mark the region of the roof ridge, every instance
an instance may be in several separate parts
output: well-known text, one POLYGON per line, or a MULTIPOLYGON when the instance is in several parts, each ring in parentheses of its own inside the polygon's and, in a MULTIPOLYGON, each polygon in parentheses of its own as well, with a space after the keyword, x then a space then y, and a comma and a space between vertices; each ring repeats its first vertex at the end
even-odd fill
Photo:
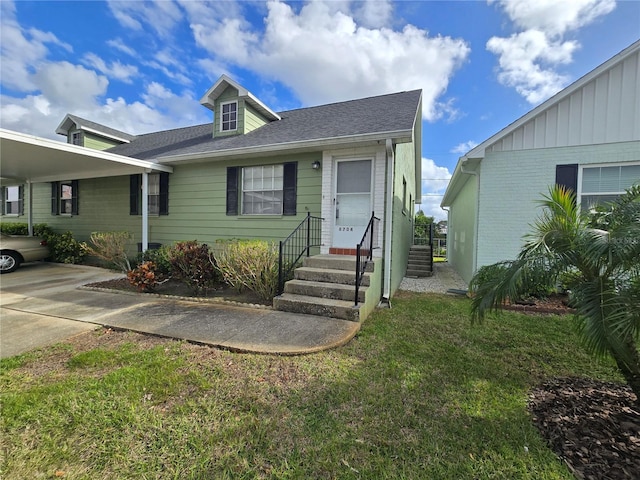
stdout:
POLYGON ((366 97, 359 98, 333 102, 320 104, 316 105, 297 108, 288 110, 284 110, 277 112, 279 114, 297 111, 331 106, 333 105, 344 104, 362 101, 371 99, 380 98, 409 93, 418 92, 421 90, 419 89, 414 89, 412 90, 408 90, 377 95, 373 95, 366 97))

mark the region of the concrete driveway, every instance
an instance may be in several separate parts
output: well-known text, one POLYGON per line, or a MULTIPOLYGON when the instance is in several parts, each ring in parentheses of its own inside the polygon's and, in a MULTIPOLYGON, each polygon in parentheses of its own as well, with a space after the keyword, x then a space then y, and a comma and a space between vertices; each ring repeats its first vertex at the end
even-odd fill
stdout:
POLYGON ((98 328, 97 324, 72 319, 79 313, 91 318, 92 312, 97 319, 104 313, 101 308, 83 306, 75 292, 76 287, 89 282, 105 280, 122 276, 122 274, 112 273, 106 270, 93 267, 38 262, 23 265, 13 273, 0 275, 0 358, 10 357, 40 347, 54 344, 81 333, 98 328))

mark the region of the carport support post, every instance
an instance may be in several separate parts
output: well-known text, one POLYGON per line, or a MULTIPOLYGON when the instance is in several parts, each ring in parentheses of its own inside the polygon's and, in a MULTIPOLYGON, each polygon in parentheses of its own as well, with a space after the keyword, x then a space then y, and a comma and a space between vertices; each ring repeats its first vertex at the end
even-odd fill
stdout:
POLYGON ((142 242, 141 249, 144 253, 148 248, 148 170, 144 170, 142 174, 142 242))
POLYGON ((33 195, 33 191, 32 182, 29 180, 27 180, 27 196, 28 202, 27 206, 28 212, 28 233, 31 237, 34 234, 33 229, 33 200, 32 202, 33 195))

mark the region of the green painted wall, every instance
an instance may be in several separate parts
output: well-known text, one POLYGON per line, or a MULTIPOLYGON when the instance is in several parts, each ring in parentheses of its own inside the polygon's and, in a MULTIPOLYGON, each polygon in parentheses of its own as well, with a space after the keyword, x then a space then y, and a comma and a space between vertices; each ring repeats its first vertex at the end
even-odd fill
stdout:
POLYGON ((475 230, 477 214, 478 190, 476 177, 469 175, 465 184, 450 207, 447 248, 448 260, 454 268, 466 282, 470 281, 474 272, 474 257, 476 246, 476 237, 475 230))
POLYGON ((83 142, 83 147, 99 150, 105 150, 114 146, 121 144, 122 142, 105 138, 101 136, 95 135, 87 132, 83 130, 74 130, 68 132, 67 143, 71 143, 73 134, 74 133, 82 132, 83 142))
POLYGON ((244 133, 244 101, 238 98, 239 92, 234 87, 228 86, 220 96, 215 101, 214 129, 213 136, 218 137, 236 135, 244 133), (222 114, 222 104, 231 101, 238 101, 237 110, 237 130, 223 132, 220 129, 222 114))
POLYGON ((244 127, 243 129, 244 133, 248 133, 268 123, 260 114, 244 101, 244 127))
POLYGON ((416 199, 415 184, 415 172, 414 149, 413 143, 406 143, 396 145, 395 158, 394 189, 393 202, 393 215, 391 265, 391 295, 399 288, 406 271, 409 252, 412 242, 412 208, 409 199, 416 199), (403 205, 403 177, 406 182, 406 204, 403 205))
MULTIPOLYGON (((312 161, 321 160, 321 152, 294 155, 276 156, 247 160, 203 163, 174 166, 174 172, 169 177, 169 215, 149 217, 149 241, 170 244, 182 240, 196 240, 207 243, 212 243, 219 239, 244 238, 257 238, 273 241, 284 239, 304 219, 308 210, 312 215, 321 216, 321 175, 311 167, 312 161), (249 166, 275 164, 297 161, 297 216, 226 216, 226 169, 230 166, 249 166)), ((87 240, 93 231, 128 231, 134 235, 132 250, 141 239, 141 216, 129 216, 129 175, 96 179, 83 179, 79 181, 79 214, 75 216, 55 216, 50 214, 50 200, 51 188, 49 183, 34 184, 34 223, 46 223, 59 232, 70 230, 78 240, 87 240)), ((2 221, 26 222, 27 216, 15 217, 3 217, 2 221)))
POLYGON ((105 150, 114 146, 118 145, 122 143, 114 140, 110 140, 103 137, 98 136, 89 134, 85 132, 84 137, 84 146, 88 148, 99 150, 105 150))

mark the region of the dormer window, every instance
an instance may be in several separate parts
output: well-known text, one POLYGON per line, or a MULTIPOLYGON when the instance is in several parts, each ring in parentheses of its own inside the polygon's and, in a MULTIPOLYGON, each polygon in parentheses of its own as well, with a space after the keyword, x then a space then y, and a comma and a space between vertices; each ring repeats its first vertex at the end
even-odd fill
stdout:
POLYGON ((74 146, 75 145, 83 146, 83 136, 82 132, 73 132, 71 142, 74 146))
POLYGON ((232 102, 222 103, 221 106, 222 114, 220 127, 222 132, 235 131, 237 128, 237 100, 232 102))

